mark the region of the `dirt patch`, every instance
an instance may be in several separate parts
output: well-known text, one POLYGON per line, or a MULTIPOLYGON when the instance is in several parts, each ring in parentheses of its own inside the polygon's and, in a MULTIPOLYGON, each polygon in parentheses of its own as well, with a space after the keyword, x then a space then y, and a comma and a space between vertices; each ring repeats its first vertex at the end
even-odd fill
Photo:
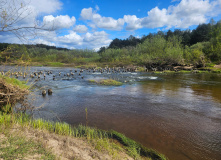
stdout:
MULTIPOLYGON (((24 127, 26 128, 23 128, 19 126, 15 126, 9 131, 12 135, 14 134, 22 136, 24 136, 28 139, 30 139, 41 143, 43 147, 52 152, 58 159, 65 160, 75 159, 84 160, 90 160, 94 159, 99 160, 105 160, 120 159, 131 160, 134 158, 129 157, 125 152, 121 151, 116 151, 118 155, 117 157, 113 157, 112 155, 109 155, 107 151, 99 151, 94 148, 85 138, 78 138, 67 136, 63 136, 52 133, 47 132, 49 131, 45 131, 24 127)), ((5 137, 1 133, 0 137, 5 137)), ((36 159, 38 159, 38 155, 36 155, 36 159)))
POLYGON ((215 65, 214 68, 216 68, 221 69, 221 64, 217 65, 215 65))

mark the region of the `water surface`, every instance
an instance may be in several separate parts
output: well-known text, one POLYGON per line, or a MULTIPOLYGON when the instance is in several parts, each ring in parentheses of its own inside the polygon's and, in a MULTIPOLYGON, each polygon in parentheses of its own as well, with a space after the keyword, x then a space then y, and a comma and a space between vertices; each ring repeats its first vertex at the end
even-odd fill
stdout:
MULTIPOLYGON (((73 77, 67 78, 64 74, 72 72, 76 69, 70 68, 33 67, 26 72, 41 71, 52 71, 52 74, 46 76, 46 80, 41 74, 41 80, 34 83, 33 94, 37 96, 33 102, 36 106, 44 106, 40 111, 35 114, 36 117, 42 117, 46 119, 55 120, 59 119, 72 125, 85 124, 85 107, 88 111, 88 124, 91 126, 108 130, 112 129, 122 133, 148 147, 150 147, 166 155, 169 159, 174 160, 182 159, 183 160, 218 160, 221 156, 221 74, 162 74, 140 73, 94 73, 85 71, 79 76, 79 68, 73 77), (111 86, 98 86, 88 82, 89 79, 100 79, 102 78, 112 78, 124 82, 124 85, 119 87, 111 86), (44 89, 53 88, 53 95, 42 97, 40 91, 44 89), (55 80, 52 79, 55 74, 55 80), (61 76, 58 75, 61 71, 61 76)), ((28 80, 31 82, 36 78, 28 80)), ((8 66, 5 70, 9 69, 8 66)))

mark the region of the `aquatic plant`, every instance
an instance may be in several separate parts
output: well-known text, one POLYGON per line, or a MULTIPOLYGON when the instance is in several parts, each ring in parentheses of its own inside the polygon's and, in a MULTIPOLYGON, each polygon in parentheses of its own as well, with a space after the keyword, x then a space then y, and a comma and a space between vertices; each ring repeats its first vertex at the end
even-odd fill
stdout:
POLYGON ((98 84, 98 85, 113 86, 118 86, 123 85, 123 83, 112 79, 103 79, 99 80, 89 80, 89 82, 98 84))

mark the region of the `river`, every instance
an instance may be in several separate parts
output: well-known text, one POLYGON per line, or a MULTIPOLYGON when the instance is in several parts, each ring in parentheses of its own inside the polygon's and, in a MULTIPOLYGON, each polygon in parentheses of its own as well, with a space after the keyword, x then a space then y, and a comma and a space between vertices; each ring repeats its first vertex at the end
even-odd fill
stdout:
MULTIPOLYGON (((52 74, 46 76, 45 81, 42 74, 39 81, 34 82, 35 78, 33 79, 29 78, 29 83, 33 83, 33 92, 30 100, 34 105, 44 107, 35 113, 35 118, 39 117, 51 120, 57 120, 59 119, 72 125, 86 124, 85 113, 85 108, 87 108, 88 114, 88 125, 98 128, 108 130, 112 129, 122 133, 149 148, 153 148, 167 156, 171 160, 219 160, 221 157, 221 74, 208 73, 206 74, 194 74, 190 73, 174 74, 133 73, 129 72, 125 73, 105 73, 84 71, 78 76, 79 70, 75 73, 73 68, 39 67, 32 67, 25 72, 44 71, 52 71, 52 74), (87 81, 90 79, 101 79, 103 78, 112 78, 124 82, 123 86, 99 86, 87 81), (40 90, 52 88, 54 94, 43 97, 40 90), (75 75, 68 77, 63 75, 72 71, 75 75), (55 80, 52 79, 55 74, 55 80), (61 76, 58 75, 61 71, 61 76)), ((1 66, 0 70, 7 70, 12 68, 1 66)), ((17 70, 24 70, 24 68, 17 68, 17 70)), ((19 79, 24 79, 20 76, 19 79)))

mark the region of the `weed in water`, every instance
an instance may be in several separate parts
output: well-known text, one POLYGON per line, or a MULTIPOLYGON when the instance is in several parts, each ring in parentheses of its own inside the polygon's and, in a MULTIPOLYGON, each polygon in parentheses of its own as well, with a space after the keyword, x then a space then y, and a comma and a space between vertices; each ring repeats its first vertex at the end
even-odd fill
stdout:
POLYGON ((112 79, 102 79, 97 81, 95 80, 89 80, 89 82, 98 84, 98 85, 113 86, 119 86, 123 85, 123 83, 112 79))

